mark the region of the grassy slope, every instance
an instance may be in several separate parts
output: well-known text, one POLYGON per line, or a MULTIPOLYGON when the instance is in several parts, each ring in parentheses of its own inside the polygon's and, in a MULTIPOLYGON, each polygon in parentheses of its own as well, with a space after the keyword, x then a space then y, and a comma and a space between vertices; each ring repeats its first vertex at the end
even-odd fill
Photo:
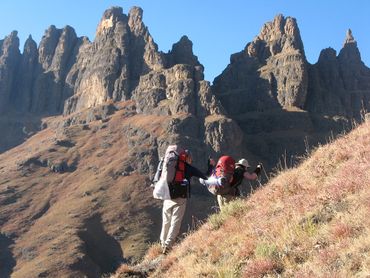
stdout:
MULTIPOLYGON (((248 200, 240 200, 230 204, 225 212, 211 216, 205 224, 196 232, 190 235, 166 257, 160 263, 151 276, 156 277, 260 277, 264 276, 279 277, 369 277, 370 273, 370 123, 367 122, 345 136, 328 145, 317 148, 309 158, 296 168, 284 170, 264 187, 258 190, 248 200)), ((148 251, 147 260, 155 256, 157 246, 148 251)), ((124 266, 120 269, 124 272, 129 268, 124 266)))
MULTIPOLYGON (((13 241, 8 250, 14 257, 7 260, 14 260, 13 277, 38 277, 38 275, 52 275, 57 277, 87 273, 93 276, 97 273, 110 270, 103 267, 114 263, 111 259, 119 255, 126 258, 145 252, 152 231, 144 230, 143 226, 153 226, 151 212, 158 205, 151 197, 151 191, 148 187, 144 176, 136 173, 122 177, 123 165, 129 155, 136 151, 135 147, 129 147, 123 128, 129 126, 138 127, 158 136, 162 134, 161 123, 165 118, 145 116, 126 116, 124 109, 114 114, 107 123, 91 122, 86 130, 80 125, 69 127, 62 133, 50 128, 38 133, 23 144, 0 155, 0 236, 8 235, 13 241), (75 160, 79 161, 74 172, 54 173, 47 167, 41 167, 33 164, 20 167, 20 163, 32 157, 56 162, 63 160, 70 164, 75 160), (68 148, 55 143, 58 138, 72 143, 68 148), (117 241, 110 236, 115 234, 117 241), (78 270, 86 270, 82 273, 78 270)), ((137 149, 141 150, 140 144, 137 149)))

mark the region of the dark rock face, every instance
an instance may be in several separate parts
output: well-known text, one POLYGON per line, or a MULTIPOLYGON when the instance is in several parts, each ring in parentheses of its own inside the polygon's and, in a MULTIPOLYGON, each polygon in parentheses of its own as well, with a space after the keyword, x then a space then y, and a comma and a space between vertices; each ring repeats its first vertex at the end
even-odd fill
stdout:
POLYGON ((18 111, 23 113, 27 112, 31 110, 32 99, 33 95, 33 85, 35 77, 35 69, 38 62, 38 54, 37 45, 30 35, 25 43, 20 65, 20 74, 17 79, 18 81, 15 88, 15 95, 12 100, 18 111))
POLYGON ((142 20, 142 10, 139 8, 132 8, 128 16, 124 15, 121 8, 116 7, 110 9, 105 12, 96 32, 96 40, 91 44, 87 45, 83 52, 79 54, 74 71, 78 71, 73 97, 66 102, 64 110, 66 114, 86 108, 99 105, 110 99, 116 101, 127 100, 131 98, 131 91, 136 87, 141 75, 145 74, 154 69, 160 69, 164 67, 164 63, 162 58, 162 54, 157 51, 157 46, 154 42, 142 20))
MULTIPOLYGON (((68 138, 55 141, 43 158, 36 155, 17 166, 24 176, 31 175, 35 167, 48 168, 53 175, 67 177, 69 172, 85 173, 83 160, 98 149, 96 159, 104 161, 102 157, 112 159, 109 150, 123 138, 127 144, 127 156, 108 172, 101 172, 102 183, 109 181, 113 185, 118 178, 123 176, 129 178, 125 186, 131 186, 141 194, 141 189, 154 173, 159 159, 169 144, 178 144, 191 149, 196 167, 204 169, 206 158, 210 155, 217 159, 221 154, 233 155, 236 159, 246 156, 252 165, 259 160, 269 169, 274 167, 283 153, 288 161, 295 155, 303 153, 309 145, 325 142, 326 136, 331 130, 342 131, 345 116, 358 117, 362 107, 370 110, 370 70, 363 64, 353 36, 349 31, 343 48, 337 56, 333 49, 324 49, 317 64, 309 65, 306 60, 303 45, 295 19, 279 15, 271 22, 264 25, 259 35, 240 52, 232 55, 228 67, 215 79, 213 87, 204 78, 204 69, 193 52, 192 42, 184 35, 167 54, 160 52, 143 21, 143 11, 135 6, 126 16, 118 6, 105 12, 97 28, 95 41, 91 42, 85 37, 79 38, 69 25, 62 29, 50 25, 38 47, 31 37, 25 43, 23 54, 19 52, 16 31, 0 42, 0 128, 7 135, 0 138, 0 152, 12 147, 33 134, 43 125, 50 132, 68 138), (108 129, 104 138, 80 158, 78 146, 71 138, 90 131, 92 137, 108 129), (20 119, 16 116, 16 121, 9 121, 7 110, 14 110, 24 115, 39 116, 34 119, 20 119), (53 121, 41 122, 42 116, 62 114, 53 121), (141 117, 150 124, 142 126, 135 124, 135 120, 141 117), (120 127, 119 137, 113 139, 110 130, 120 127), (156 123, 153 130, 147 127, 158 119, 162 120, 156 123), (56 153, 61 148, 63 157, 58 157, 56 153)), ((84 275, 97 276, 104 272, 111 272, 107 267, 121 250, 103 229, 103 224, 100 219, 91 221, 91 226, 101 227, 100 233, 84 233, 80 235, 83 242, 92 242, 91 250, 80 251, 86 255, 76 265, 63 265, 78 276, 84 275), (117 248, 107 259, 100 256, 108 248, 100 243, 102 235, 117 248)), ((41 218, 51 205, 48 201, 31 219, 41 218)), ((133 218, 128 216, 127 211, 123 211, 117 221, 131 222, 133 218)), ((33 260, 32 252, 24 252, 29 260, 33 260)), ((91 165, 87 170, 97 171, 98 167, 91 165)), ((201 196, 198 201, 204 202, 208 198, 201 196)), ((85 192, 84 197, 89 196, 92 192, 85 192)), ((195 211, 206 214, 200 209, 195 211)))
POLYGON ((12 109, 18 112, 31 112, 35 114, 58 114, 62 113, 63 103, 68 96, 63 95, 64 84, 66 75, 73 63, 73 49, 78 41, 74 29, 68 26, 63 29, 58 29, 51 25, 43 37, 38 49, 31 36, 25 42, 23 54, 19 54, 19 40, 16 36, 16 33, 12 33, 14 43, 12 43, 13 47, 7 50, 3 56, 4 60, 0 65, 6 65, 9 69, 7 75, 9 80, 6 81, 7 89, 3 91, 7 96, 7 101, 0 101, 1 104, 7 103, 12 109), (15 72, 12 78, 10 72, 15 72), (14 53, 13 55, 9 56, 10 53, 14 53))
MULTIPOLYGON (((105 12, 97 28, 95 41, 91 42, 85 37, 77 38, 75 31, 69 25, 62 29, 51 26, 47 29, 38 47, 31 37, 26 41, 22 55, 18 49, 18 40, 16 31, 1 41, 0 112, 10 108, 16 111, 38 114, 69 114, 83 109, 100 105, 108 100, 117 101, 134 99, 140 102, 138 108, 149 112, 163 100, 171 98, 172 93, 186 88, 180 98, 175 100, 169 111, 163 111, 163 107, 158 108, 156 113, 165 114, 189 110, 193 106, 191 94, 198 81, 204 79, 203 68, 192 50, 192 42, 184 35, 167 54, 160 52, 143 21, 143 11, 137 7, 132 8, 127 15, 123 14, 122 8, 112 7, 105 12), (136 95, 141 89, 148 92, 145 99, 140 100, 136 95), (170 77, 170 75, 187 74, 186 81, 170 77), (187 69, 182 68, 176 65, 187 65, 187 69)), ((361 109, 369 109, 369 70, 362 62, 356 43, 350 31, 347 35, 344 46, 337 58, 331 49, 323 50, 317 64, 311 66, 307 63, 302 42, 295 18, 278 15, 273 21, 265 24, 260 33, 253 41, 247 44, 244 50, 231 56, 230 63, 221 75, 216 78, 212 89, 228 112, 234 115, 247 112, 294 107, 317 113, 358 117, 361 109)))
POLYGON ((353 37, 350 29, 347 33, 343 47, 337 57, 335 50, 329 48, 322 51, 319 58, 318 62, 310 68, 310 84, 309 82, 307 101, 305 107, 308 111, 315 113, 334 115, 340 115, 348 117, 352 117, 358 119, 361 117, 361 111, 370 111, 370 69, 365 66, 361 60, 361 56, 357 47, 357 43, 353 37))
POLYGON ((193 53, 192 48, 193 44, 192 43, 187 36, 183 36, 180 40, 180 41, 174 44, 171 51, 167 54, 168 64, 171 66, 178 64, 186 64, 194 66, 198 66, 202 67, 198 60, 198 59, 193 53))
POLYGON ((18 65, 21 59, 21 55, 19 49, 19 40, 17 36, 17 32, 15 31, 8 35, 4 40, 0 41, 0 100, 0 113, 4 113, 9 108, 10 100, 17 73, 18 65))
POLYGON ((259 111, 279 107, 303 107, 304 105, 307 92, 307 75, 308 71, 303 46, 295 19, 289 17, 285 18, 279 14, 273 21, 265 24, 262 29, 260 34, 240 52, 232 55, 230 63, 223 73, 214 80, 214 88, 215 92, 229 113, 236 114, 248 111, 259 111))
POLYGON ((71 66, 70 58, 77 41, 77 37, 73 28, 68 26, 61 30, 51 26, 46 32, 40 44, 39 49, 38 64, 35 70, 36 76, 33 87, 33 95, 31 111, 37 113, 42 113, 59 114, 61 113, 66 96, 63 96, 63 90, 66 76, 71 66))
POLYGON ((370 80, 370 70, 363 63, 355 40, 350 29, 347 33, 343 48, 337 57, 335 50, 329 48, 322 51, 318 62, 314 65, 308 64, 305 57, 303 45, 295 19, 278 15, 273 21, 265 24, 262 29, 260 34, 240 52, 232 55, 230 63, 223 73, 215 79, 213 89, 228 112, 233 115, 256 111, 265 111, 276 108, 288 109, 294 107, 315 113, 348 117, 360 118, 361 110, 366 111, 370 109, 370 80))
POLYGON ((230 63, 220 76, 216 77, 212 88, 231 118, 237 122, 244 134, 243 145, 248 147, 256 157, 262 158, 272 166, 276 164, 280 156, 290 157, 304 152, 305 144, 314 145, 325 140, 329 133, 337 134, 348 128, 349 118, 362 119, 364 112, 370 110, 370 89, 369 85, 370 71, 363 63, 352 33, 348 31, 343 48, 337 57, 335 50, 329 48, 322 51, 318 62, 314 65, 308 64, 305 57, 303 45, 295 19, 278 15, 273 21, 264 25, 260 34, 239 53, 231 55, 230 63))

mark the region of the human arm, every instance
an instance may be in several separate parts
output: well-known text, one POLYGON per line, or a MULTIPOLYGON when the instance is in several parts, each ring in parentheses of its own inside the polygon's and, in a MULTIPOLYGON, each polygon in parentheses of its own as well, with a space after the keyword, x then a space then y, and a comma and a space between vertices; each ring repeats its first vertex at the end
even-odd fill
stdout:
POLYGON ((214 158, 209 157, 209 159, 207 161, 207 169, 206 176, 211 176, 214 170, 216 163, 213 159, 214 158))
POLYGON ((258 178, 256 177, 258 177, 256 173, 252 172, 254 173, 245 172, 243 175, 245 179, 250 180, 254 180, 258 178))
POLYGON ((243 175, 245 179, 252 180, 253 180, 257 179, 260 174, 262 166, 260 163, 256 166, 256 168, 253 173, 248 173, 250 172, 245 171, 243 175))
POLYGON ((188 180, 189 179, 194 176, 199 178, 206 179, 207 179, 207 176, 203 174, 200 170, 187 163, 186 162, 185 169, 185 176, 188 180))
POLYGON ((163 164, 164 158, 160 158, 160 160, 158 164, 156 172, 152 180, 153 183, 157 182, 160 179, 163 168, 163 164))

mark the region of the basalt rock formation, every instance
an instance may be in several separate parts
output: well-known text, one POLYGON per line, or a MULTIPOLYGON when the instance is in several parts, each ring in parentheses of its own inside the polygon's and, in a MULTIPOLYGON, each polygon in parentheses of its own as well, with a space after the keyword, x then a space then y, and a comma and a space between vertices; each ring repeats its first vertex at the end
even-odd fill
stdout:
POLYGON ((330 48, 326 49, 321 52, 318 62, 310 67, 309 76, 310 81, 308 89, 308 94, 305 109, 314 113, 334 115, 342 115, 359 119, 364 112, 370 110, 370 69, 364 65, 361 59, 360 53, 357 47, 357 43, 352 34, 351 30, 348 30, 343 46, 337 57, 335 49, 330 48))
POLYGON ((110 99, 116 101, 127 100, 131 98, 131 92, 136 86, 141 75, 145 74, 152 70, 164 68, 163 54, 158 52, 157 47, 142 20, 142 10, 139 8, 133 8, 127 16, 123 14, 121 8, 112 8, 105 12, 96 32, 96 37, 93 43, 87 43, 79 54, 75 65, 67 78, 71 80, 70 84, 74 89, 73 96, 66 102, 64 111, 66 114, 83 109, 99 105, 110 99))
POLYGON ((4 113, 8 109, 9 103, 9 99, 11 98, 13 91, 13 87, 16 82, 16 78, 18 66, 21 56, 19 49, 19 40, 17 36, 17 32, 15 31, 8 36, 3 40, 0 40, 0 114, 4 113))
POLYGON ((369 100, 370 88, 369 80, 370 76, 369 69, 363 63, 355 40, 350 29, 347 33, 343 48, 337 57, 335 50, 329 48, 322 51, 318 62, 314 65, 309 64, 306 59, 300 33, 295 19, 290 17, 285 18, 279 14, 273 21, 265 24, 260 33, 253 41, 247 44, 244 50, 231 56, 230 63, 220 76, 215 77, 213 89, 228 112, 235 115, 247 112, 258 111, 264 111, 276 108, 284 109, 293 107, 320 114, 331 115, 336 115, 359 118, 360 109, 369 110, 370 106, 369 100))
MULTIPOLYGON (((226 112, 213 94, 209 82, 204 80, 203 67, 193 53, 191 41, 184 35, 167 54, 160 52, 142 21, 142 10, 134 7, 128 15, 123 14, 121 8, 111 8, 105 12, 98 27, 95 40, 91 43, 85 38, 78 38, 70 27, 60 30, 52 26, 47 31, 38 49, 31 37, 27 40, 23 55, 18 55, 18 70, 25 69, 14 94, 9 93, 9 115, 15 117, 15 110, 37 116, 42 129, 23 144, 1 155, 0 172, 0 245, 7 249, 3 259, 7 262, 4 274, 16 277, 59 276, 80 277, 84 276, 97 277, 115 270, 122 261, 139 260, 148 247, 148 242, 157 241, 160 225, 160 208, 161 202, 152 198, 150 183, 158 162, 168 145, 176 143, 191 149, 195 165, 204 171, 207 155, 219 156, 223 151, 236 156, 246 152, 242 146, 243 134, 235 121, 226 116, 226 112), (41 116, 61 114, 63 106, 64 115, 42 118, 41 116)), ((194 186, 192 190, 191 206, 185 217, 183 231, 195 225, 210 213, 214 200, 204 187, 194 186)), ((31 132, 29 128, 23 130, 27 135, 31 132)))
MULTIPOLYGON (((359 117, 361 108, 369 109, 370 71, 363 63, 352 35, 348 33, 344 47, 338 56, 330 49, 323 51, 317 64, 311 66, 306 60, 303 45, 295 19, 279 15, 271 22, 264 25, 259 35, 240 52, 232 55, 230 65, 214 81, 214 86, 204 80, 204 68, 193 51, 191 40, 184 35, 167 53, 160 52, 143 21, 143 10, 134 6, 127 15, 118 6, 106 10, 97 28, 95 40, 91 42, 85 37, 78 37, 72 27, 58 28, 50 25, 39 45, 29 36, 21 55, 16 31, 0 42, 0 128, 6 136, 0 137, 0 152, 9 149, 26 138, 35 135, 23 144, 0 156, 0 245, 6 249, 4 259, 8 262, 4 273, 18 277, 49 276, 81 276, 98 277, 113 270, 122 261, 141 258, 149 242, 157 241, 160 224, 160 202, 153 201, 149 184, 160 158, 169 144, 177 143, 190 148, 193 154, 195 166, 204 170, 207 157, 229 154, 239 158, 246 156, 252 165, 260 159, 268 169, 275 165, 280 155, 300 155, 306 148, 304 137, 312 144, 323 142, 330 131, 341 131, 347 117, 359 117)), ((214 201, 204 188, 194 186, 185 226, 197 226, 196 220, 206 218, 214 201)))
POLYGON ((303 108, 307 92, 308 74, 308 65, 306 61, 305 55, 297 24, 295 19, 289 17, 285 18, 280 14, 271 22, 265 24, 260 33, 252 42, 247 44, 244 50, 231 56, 230 63, 223 73, 214 80, 214 91, 230 114, 239 114, 248 111, 261 111, 274 108, 294 106, 303 108))
POLYGON ((214 81, 213 90, 227 112, 239 125, 243 131, 245 142, 257 157, 264 158, 272 165, 276 164, 278 157, 284 154, 284 159, 294 160, 292 157, 313 145, 325 141, 331 132, 336 134, 348 128, 350 119, 361 120, 365 112, 370 110, 370 71, 361 60, 360 54, 351 32, 348 31, 343 48, 337 57, 334 49, 323 50, 317 63, 312 65, 307 62, 299 30, 295 19, 278 15, 273 21, 265 24, 260 33, 253 41, 247 44, 244 50, 231 56, 229 65, 214 81))
MULTIPOLYGON (((137 110, 144 113, 174 115, 180 113, 187 113, 196 117, 202 117, 201 122, 207 116, 216 112, 219 116, 224 113, 222 108, 211 95, 209 84, 204 80, 203 67, 193 53, 191 41, 184 35, 168 53, 161 53, 142 20, 143 10, 134 6, 126 16, 119 7, 113 7, 105 12, 97 28, 95 41, 91 42, 85 37, 77 38, 74 30, 68 26, 63 29, 58 29, 52 26, 46 31, 38 49, 31 37, 26 41, 23 54, 19 54, 16 33, 4 42, 4 53, 14 49, 15 54, 1 56, 16 61, 4 63, 8 78, 0 78, 0 82, 9 87, 4 91, 1 103, 10 110, 35 115, 54 115, 62 113, 66 115, 102 105, 108 101, 115 102, 133 99, 137 104, 137 110), (204 104, 209 110, 207 114, 201 104, 202 96, 205 102, 204 104), (6 65, 13 64, 14 68, 6 65)), ((226 129, 229 122, 237 133, 236 125, 229 119, 221 122, 226 129)))

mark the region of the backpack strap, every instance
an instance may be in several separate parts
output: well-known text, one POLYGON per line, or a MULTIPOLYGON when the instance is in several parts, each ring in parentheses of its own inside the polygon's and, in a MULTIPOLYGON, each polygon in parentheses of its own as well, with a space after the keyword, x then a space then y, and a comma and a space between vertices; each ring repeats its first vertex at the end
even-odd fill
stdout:
POLYGON ((185 163, 186 159, 185 154, 181 154, 176 154, 177 158, 176 169, 174 180, 176 182, 182 182, 185 178, 185 163), (181 156, 185 155, 184 156, 184 157, 181 156))
POLYGON ((242 183, 244 178, 244 174, 246 170, 244 167, 238 167, 234 169, 233 180, 231 183, 231 187, 238 187, 242 183))

